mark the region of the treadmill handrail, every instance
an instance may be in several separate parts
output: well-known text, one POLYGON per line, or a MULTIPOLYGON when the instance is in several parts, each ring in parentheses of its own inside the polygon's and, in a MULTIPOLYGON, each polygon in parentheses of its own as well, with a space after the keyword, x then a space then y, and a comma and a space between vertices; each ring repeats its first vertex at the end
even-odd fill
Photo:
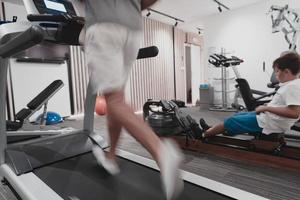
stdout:
POLYGON ((66 23, 72 21, 80 21, 83 25, 85 21, 85 19, 83 17, 73 16, 61 14, 29 14, 28 16, 27 14, 27 19, 32 22, 41 22, 41 21, 45 22, 49 22, 66 23))
POLYGON ((6 42, 5 43, 0 45, 0 56, 3 58, 9 57, 13 55, 31 47, 43 41, 44 37, 44 30, 41 28, 37 26, 32 26, 23 32, 19 33, 15 36, 11 38, 8 39, 8 41, 4 41, 11 35, 6 36, 1 40, 6 42))

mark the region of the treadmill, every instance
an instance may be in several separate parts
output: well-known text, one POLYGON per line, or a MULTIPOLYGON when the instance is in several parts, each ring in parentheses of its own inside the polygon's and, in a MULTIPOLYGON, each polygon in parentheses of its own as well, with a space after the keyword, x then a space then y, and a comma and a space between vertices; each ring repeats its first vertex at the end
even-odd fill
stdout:
MULTIPOLYGON (((119 175, 111 176, 101 167, 97 163, 91 152, 92 145, 97 144, 105 149, 106 145, 104 140, 93 132, 93 111, 96 96, 91 93, 88 86, 85 108, 84 129, 80 131, 58 135, 42 137, 17 143, 7 144, 7 134, 5 126, 5 95, 0 96, 0 153, 0 176, 3 182, 9 185, 19 199, 28 200, 97 200, 101 199, 112 200, 120 199, 125 200, 142 199, 161 200, 165 199, 160 182, 160 175, 154 161, 120 150, 118 160, 121 170, 119 175)), ((51 42, 69 45, 78 45, 78 37, 83 25, 84 19, 76 15, 72 2, 65 0, 22 0, 29 14, 28 18, 30 22, 17 22, 0 25, 0 93, 5 94, 8 63, 8 59, 13 55, 46 40, 51 42)), ((178 199, 214 199, 218 200, 229 199, 265 199, 259 196, 183 171, 183 176, 185 180, 184 190, 178 199)), ((140 58, 155 56, 158 52, 155 47, 139 53, 140 58)), ((16 0, 13 2, 22 3, 16 0)))

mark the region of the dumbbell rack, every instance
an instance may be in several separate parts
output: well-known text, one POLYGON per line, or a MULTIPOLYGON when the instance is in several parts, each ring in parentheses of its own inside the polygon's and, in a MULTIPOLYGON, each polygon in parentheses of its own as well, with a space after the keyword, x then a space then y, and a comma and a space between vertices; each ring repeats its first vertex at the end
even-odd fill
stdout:
MULTIPOLYGON (((222 86, 220 91, 215 89, 214 92, 214 93, 219 92, 221 92, 222 96, 222 104, 217 106, 216 105, 208 109, 211 111, 217 111, 230 112, 234 112, 238 111, 236 109, 231 107, 228 102, 228 93, 237 91, 235 89, 233 90, 229 90, 228 81, 231 81, 236 79, 233 77, 229 78, 228 75, 228 71, 226 66, 220 65, 221 71, 221 78, 214 78, 214 80, 222 81, 221 82, 221 86, 222 86)), ((221 55, 226 55, 225 50, 223 47, 221 50, 221 55)))

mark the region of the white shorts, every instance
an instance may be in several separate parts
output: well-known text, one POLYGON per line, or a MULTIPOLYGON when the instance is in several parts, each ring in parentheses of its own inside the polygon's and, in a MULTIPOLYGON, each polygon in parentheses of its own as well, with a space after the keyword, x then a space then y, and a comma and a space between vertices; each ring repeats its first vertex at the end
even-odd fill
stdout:
POLYGON ((99 23, 91 26, 86 30, 84 45, 85 45, 85 57, 88 68, 90 83, 94 93, 99 92, 103 94, 113 91, 123 90, 129 76, 133 64, 137 57, 141 39, 142 33, 141 31, 133 31, 121 25, 112 23, 99 23))

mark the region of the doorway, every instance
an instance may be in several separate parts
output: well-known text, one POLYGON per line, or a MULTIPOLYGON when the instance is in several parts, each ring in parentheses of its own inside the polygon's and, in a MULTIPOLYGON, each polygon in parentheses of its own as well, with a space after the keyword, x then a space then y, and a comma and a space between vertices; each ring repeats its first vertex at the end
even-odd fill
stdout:
POLYGON ((192 104, 192 89, 191 82, 192 84, 191 77, 191 49, 190 45, 186 45, 185 47, 186 69, 186 103, 188 104, 192 104))
POLYGON ((187 104, 196 105, 196 103, 199 99, 199 87, 201 79, 200 76, 201 72, 200 71, 200 63, 201 56, 200 58, 201 51, 200 47, 192 44, 186 44, 185 46, 185 50, 186 76, 186 100, 187 104))

